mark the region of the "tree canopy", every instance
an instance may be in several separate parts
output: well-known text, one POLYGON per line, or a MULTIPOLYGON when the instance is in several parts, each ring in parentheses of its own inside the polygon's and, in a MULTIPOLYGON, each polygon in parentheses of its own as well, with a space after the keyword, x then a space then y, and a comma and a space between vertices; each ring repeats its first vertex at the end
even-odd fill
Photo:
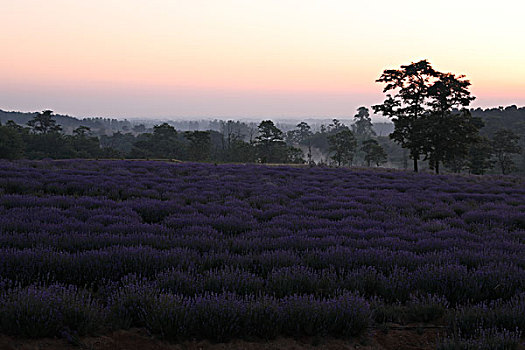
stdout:
POLYGON ((284 163, 287 157, 286 152, 286 146, 283 133, 271 120, 263 120, 258 126, 258 135, 255 139, 255 144, 257 148, 257 152, 261 163, 284 163))
POLYGON ((478 141, 478 133, 483 124, 480 118, 472 117, 467 108, 474 98, 469 91, 470 82, 463 75, 457 76, 451 73, 443 73, 435 70, 426 59, 418 62, 403 66, 398 70, 385 70, 377 82, 385 84, 383 92, 390 92, 382 104, 373 106, 374 111, 391 118, 394 124, 394 132, 389 136, 403 147, 410 150, 410 156, 414 162, 414 171, 418 172, 418 160, 422 157, 429 161, 430 167, 439 173, 441 163, 460 157, 466 157, 471 145, 478 141))
POLYGON ((354 123, 352 126, 352 130, 357 138, 368 138, 377 135, 373 129, 373 125, 372 120, 370 116, 368 108, 364 107, 359 107, 357 111, 358 112, 354 117, 354 123))
POLYGON ((330 135, 328 138, 330 146, 330 150, 332 153, 331 159, 332 159, 336 162, 338 166, 345 165, 352 165, 357 145, 357 141, 353 133, 350 129, 346 128, 340 128, 340 130, 334 134, 330 135))
POLYGON ((48 133, 61 131, 63 129, 58 125, 56 125, 56 121, 53 117, 53 111, 49 110, 45 110, 42 112, 37 114, 32 120, 28 121, 27 125, 32 128, 35 133, 47 134, 48 133))
POLYGON ((421 60, 421 61, 402 66, 397 70, 385 70, 376 82, 385 84, 383 92, 388 93, 383 103, 372 107, 375 113, 379 113, 392 119, 395 127, 394 132, 390 135, 391 139, 397 142, 403 147, 409 149, 410 155, 414 162, 414 171, 418 172, 418 161, 423 153, 423 129, 421 125, 421 118, 425 113, 429 112, 429 108, 426 102, 429 86, 437 76, 438 72, 434 70, 427 60, 421 60))

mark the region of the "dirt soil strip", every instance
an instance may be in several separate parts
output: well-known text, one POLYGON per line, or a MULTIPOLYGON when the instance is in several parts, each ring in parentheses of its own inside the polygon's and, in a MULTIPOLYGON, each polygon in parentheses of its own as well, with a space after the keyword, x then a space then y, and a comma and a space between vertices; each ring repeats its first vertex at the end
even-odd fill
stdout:
POLYGON ((338 349, 351 350, 359 349, 364 350, 392 350, 396 349, 413 350, 426 350, 434 349, 436 340, 438 336, 438 331, 434 329, 419 329, 418 331, 411 329, 398 330, 394 329, 390 330, 386 333, 381 331, 372 331, 365 337, 359 339, 345 340, 326 338, 306 338, 302 339, 280 338, 267 342, 255 342, 236 340, 226 343, 215 344, 205 341, 188 341, 180 343, 170 343, 159 340, 151 336, 143 329, 134 329, 126 331, 117 331, 104 336, 80 338, 76 344, 69 343, 62 339, 34 339, 36 340, 14 338, 0 335, 0 350, 55 350, 78 349, 101 350, 201 350, 209 349, 214 350, 272 350, 283 349, 292 350, 323 349, 334 350, 338 349))

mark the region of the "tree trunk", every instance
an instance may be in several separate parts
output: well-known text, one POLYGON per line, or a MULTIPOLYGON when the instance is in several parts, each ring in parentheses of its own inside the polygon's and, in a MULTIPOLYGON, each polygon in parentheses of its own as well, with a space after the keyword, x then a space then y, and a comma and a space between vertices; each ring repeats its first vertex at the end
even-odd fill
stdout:
POLYGON ((417 174, 418 170, 418 162, 417 157, 414 157, 413 162, 414 168, 414 172, 416 172, 417 174))
POLYGON ((438 174, 439 174, 439 161, 436 161, 435 168, 435 173, 438 174))

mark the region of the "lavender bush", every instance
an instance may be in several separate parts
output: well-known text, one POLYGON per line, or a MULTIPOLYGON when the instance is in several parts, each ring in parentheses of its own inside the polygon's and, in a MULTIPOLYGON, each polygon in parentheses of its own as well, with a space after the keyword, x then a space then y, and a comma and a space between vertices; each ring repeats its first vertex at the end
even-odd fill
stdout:
POLYGON ((507 330, 524 332, 523 297, 525 282, 525 180, 515 177, 440 176, 392 171, 195 164, 175 164, 141 161, 67 161, 0 161, 0 332, 35 337, 68 334, 83 334, 128 327, 144 327, 169 339, 205 338, 221 342, 236 337, 256 338, 289 335, 350 337, 361 333, 373 322, 399 322, 447 320, 451 333, 473 340, 482 337, 480 329, 496 336, 507 330))
POLYGON ((25 288, 16 288, 5 291, 0 295, 0 329, 2 333, 34 338, 39 337, 62 336, 82 335, 89 334, 101 329, 101 322, 105 321, 104 309, 86 292, 72 286, 51 285, 47 287, 30 286, 25 288))

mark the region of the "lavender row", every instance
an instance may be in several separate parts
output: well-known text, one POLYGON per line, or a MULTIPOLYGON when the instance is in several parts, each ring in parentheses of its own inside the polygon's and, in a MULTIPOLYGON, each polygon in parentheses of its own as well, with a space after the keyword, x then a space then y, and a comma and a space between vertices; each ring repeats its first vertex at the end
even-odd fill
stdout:
POLYGON ((266 296, 244 297, 229 293, 208 293, 190 297, 173 294, 162 293, 135 280, 117 289, 104 301, 94 300, 88 293, 73 286, 53 285, 46 287, 13 288, 0 294, 0 333, 28 337, 38 337, 61 336, 66 338, 114 329, 134 327, 145 327, 154 333, 169 339, 207 339, 222 341, 237 337, 273 338, 278 335, 297 336, 323 336, 350 337, 361 333, 368 327, 370 320, 370 311, 368 303, 357 295, 345 294, 329 299, 319 298, 312 296, 291 296, 279 299, 266 296))
MULTIPOLYGON (((61 283, 86 286, 96 290, 109 281, 117 281, 129 274, 138 274, 154 282, 159 286, 174 293, 188 295, 199 293, 228 291, 243 295, 261 292, 281 297, 294 294, 313 294, 328 297, 342 291, 355 291, 370 297, 376 296, 389 301, 406 301, 410 294, 415 292, 428 293, 442 296, 453 305, 499 299, 508 299, 522 291, 525 284, 525 270, 509 263, 491 263, 473 269, 456 263, 430 263, 418 266, 411 270, 401 267, 391 266, 387 272, 365 264, 335 268, 331 263, 324 263, 324 268, 308 266, 308 258, 313 264, 318 262, 312 254, 306 255, 306 263, 297 265, 292 256, 284 254, 266 254, 247 256, 224 254, 202 255, 183 249, 158 251, 147 248, 123 248, 110 251, 89 251, 78 254, 61 253, 53 250, 27 251, 3 251, 0 266, 0 275, 9 281, 23 285, 61 283)), ((348 254, 348 260, 329 251, 323 254, 330 261, 335 261, 339 258, 346 263, 357 255, 348 254)))
MULTIPOLYGON (((69 321, 51 322, 53 333, 84 329, 89 333, 91 323, 115 327, 143 326, 168 338, 194 337, 198 332, 211 339, 256 335, 255 323, 272 334, 330 334, 345 337, 352 332, 329 326, 338 323, 329 317, 347 319, 345 312, 333 310, 343 297, 353 301, 350 309, 374 315, 375 321, 409 313, 408 319, 427 320, 447 314, 450 324, 470 335, 482 337, 479 329, 511 337, 524 329, 515 310, 522 310, 525 281, 525 184, 522 178, 507 177, 439 176, 398 172, 320 168, 305 168, 120 161, 74 161, 0 162, 0 288, 5 315, 10 315, 28 300, 32 303, 50 290, 66 299, 75 311, 59 310, 58 314, 68 314, 83 325, 69 321), (203 313, 217 304, 215 323, 201 329, 203 313), (231 327, 221 318, 223 314, 234 320, 231 327), (286 321, 298 324, 296 330, 288 330, 286 321), (296 305, 304 314, 284 306, 296 305), (129 283, 130 276, 141 276, 129 283), (307 318, 319 314, 319 320, 307 318), (226 309, 240 310, 227 314, 226 309)), ((12 319, 2 318, 2 332, 16 333, 12 319)), ((363 325, 349 327, 357 332, 363 325)))
POLYGON ((109 283, 96 299, 88 292, 73 286, 60 285, 19 287, 12 287, 0 293, 0 333, 28 337, 62 336, 67 338, 117 329, 126 329, 132 327, 145 327, 151 332, 168 339, 209 339, 217 341, 224 341, 234 338, 257 338, 270 339, 279 335, 294 336, 323 336, 348 337, 361 334, 379 314, 408 312, 411 321, 427 321, 444 316, 450 320, 448 325, 453 336, 445 339, 445 343, 463 342, 474 343, 486 337, 498 341, 506 339, 517 341, 525 329, 523 314, 525 310, 525 294, 517 295, 509 300, 468 305, 449 311, 447 301, 435 296, 420 294, 412 295, 406 305, 369 303, 364 298, 352 293, 342 293, 331 298, 324 298, 311 295, 293 295, 281 298, 262 294, 242 296, 227 292, 198 294, 191 296, 170 293, 158 289, 148 281, 131 276, 118 283, 109 283))

